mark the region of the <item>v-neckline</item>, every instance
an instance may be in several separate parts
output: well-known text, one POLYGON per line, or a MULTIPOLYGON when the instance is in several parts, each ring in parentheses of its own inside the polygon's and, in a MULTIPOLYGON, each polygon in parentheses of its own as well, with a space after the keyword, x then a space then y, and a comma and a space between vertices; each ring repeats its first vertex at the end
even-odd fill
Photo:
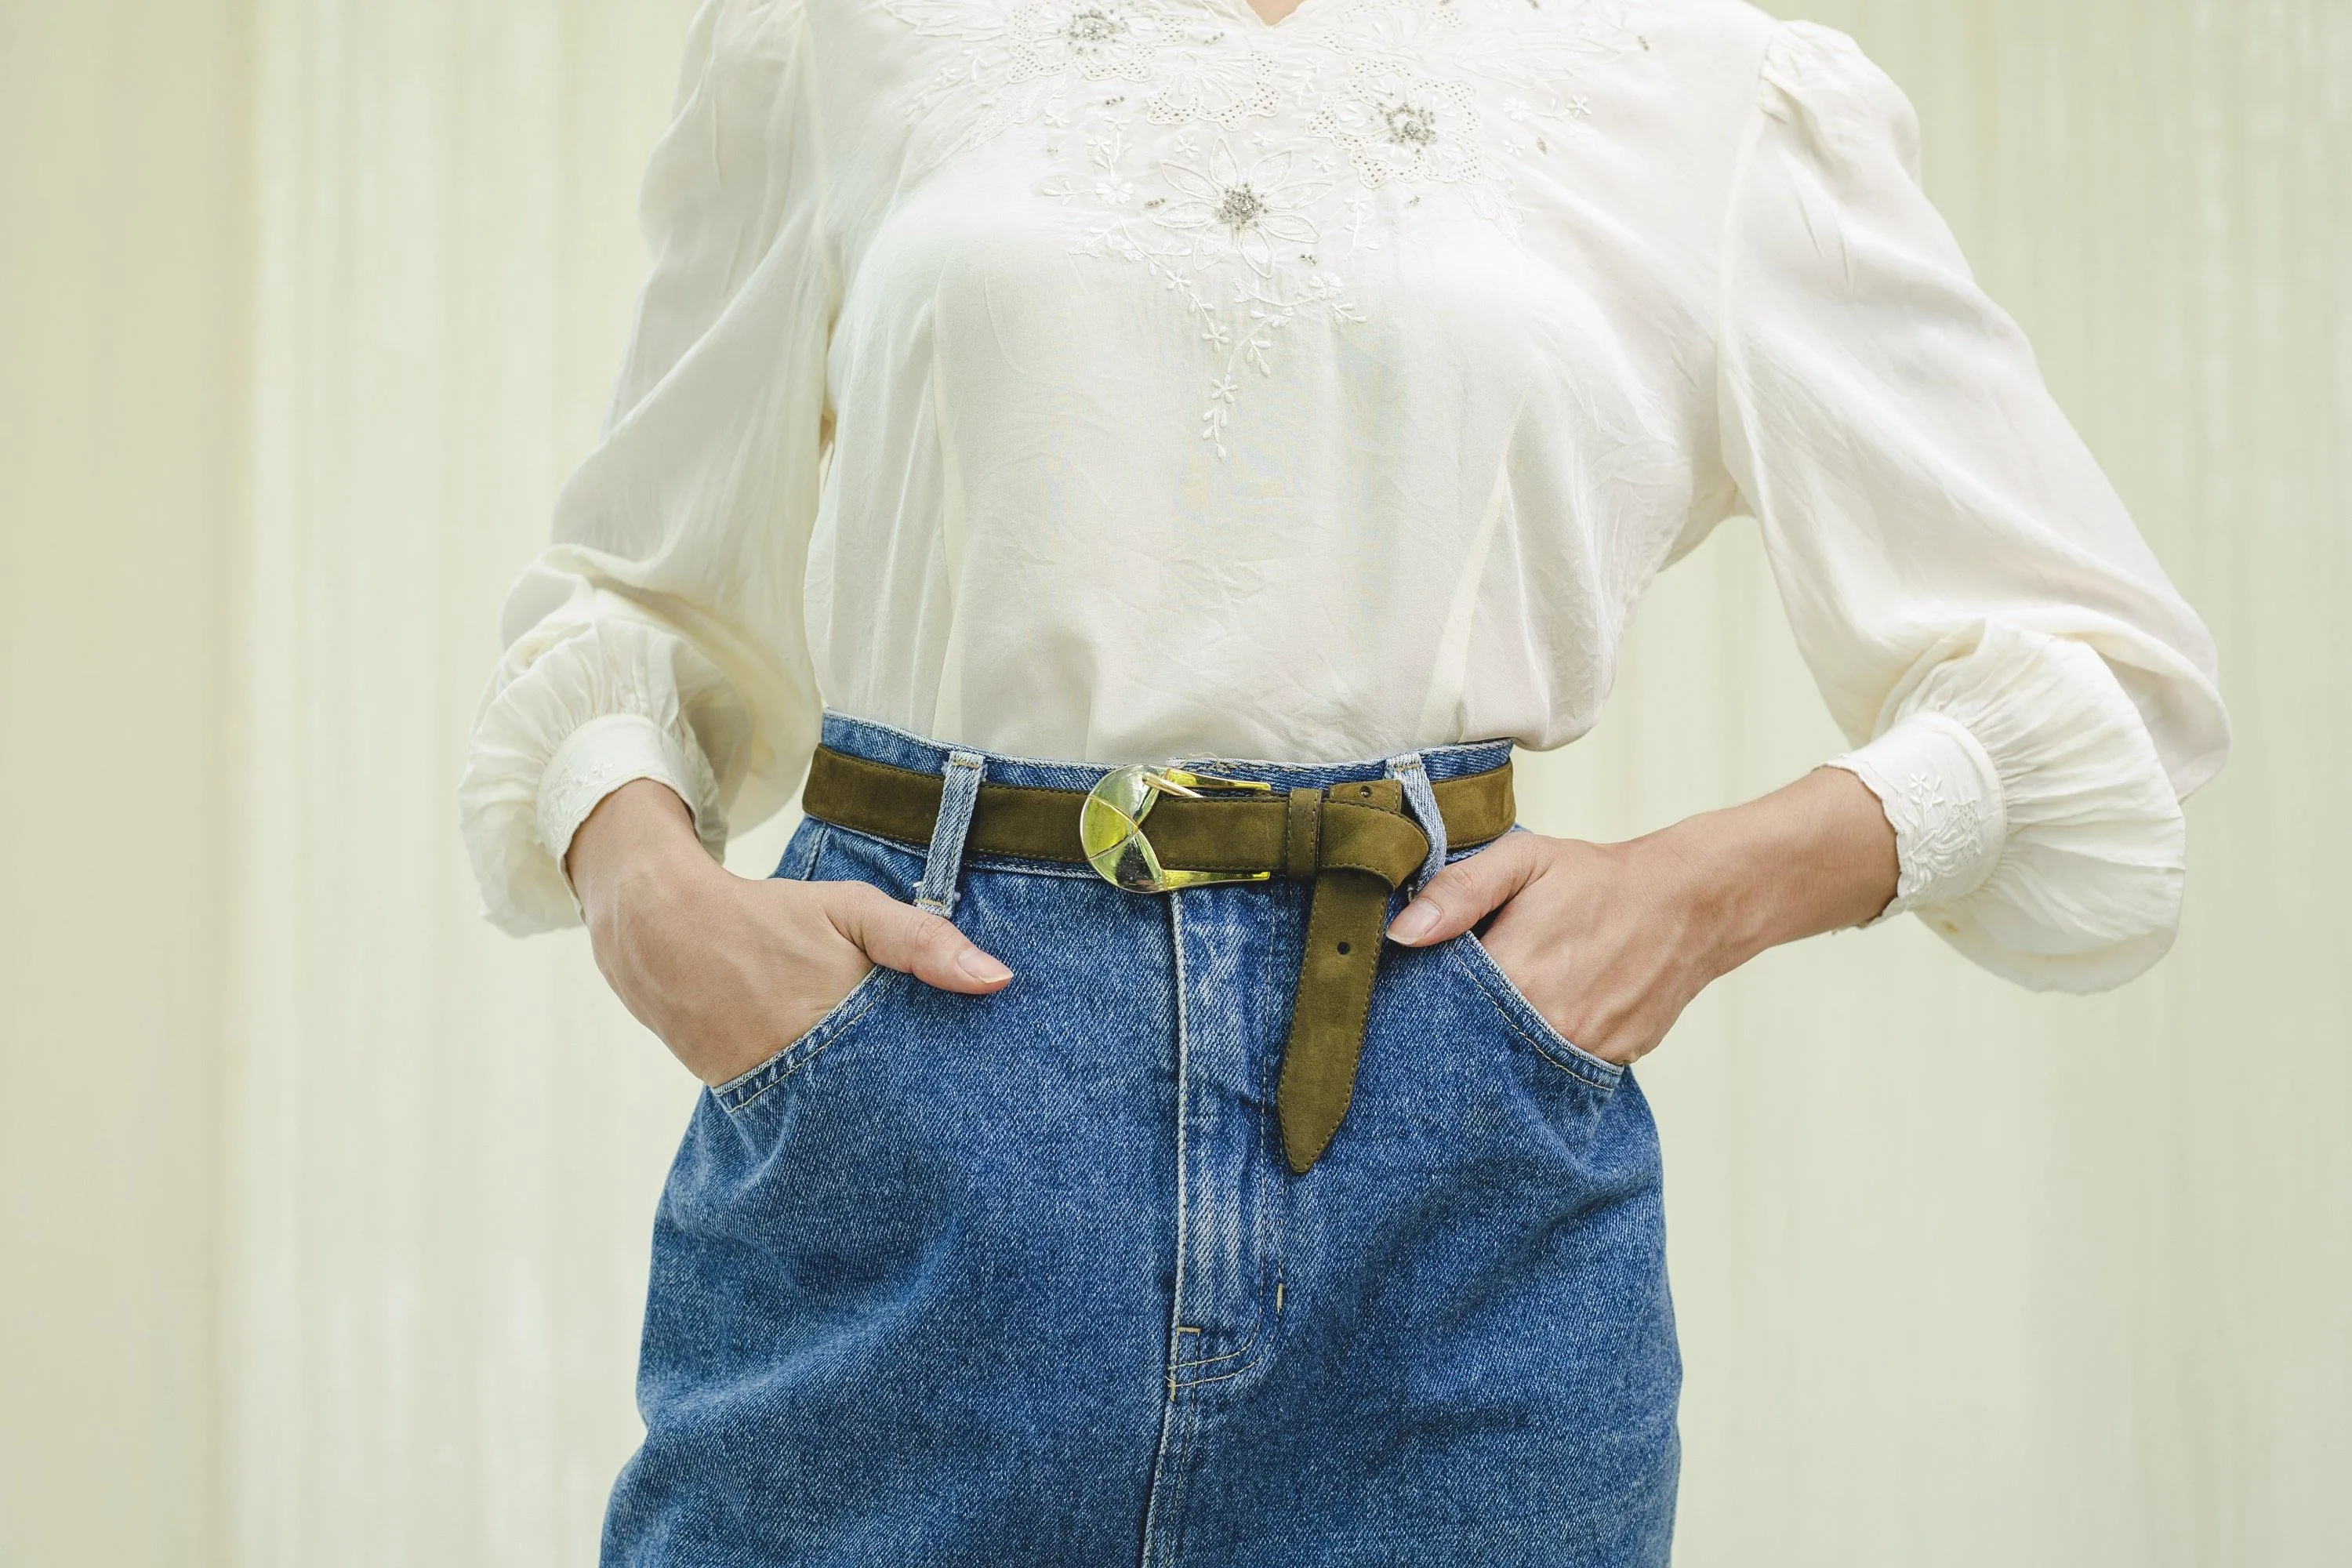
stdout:
POLYGON ((1277 20, 1269 21, 1249 0, 1226 0, 1229 8, 1240 14, 1242 19, 1258 32, 1268 34, 1279 33, 1286 29, 1306 13, 1319 6, 1324 0, 1301 0, 1292 10, 1277 20))

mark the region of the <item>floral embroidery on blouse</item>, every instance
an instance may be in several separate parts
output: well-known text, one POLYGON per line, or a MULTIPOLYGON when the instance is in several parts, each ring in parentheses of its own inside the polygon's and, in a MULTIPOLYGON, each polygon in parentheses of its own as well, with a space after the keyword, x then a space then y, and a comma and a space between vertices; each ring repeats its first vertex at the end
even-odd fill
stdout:
POLYGON ((1311 134, 1337 142, 1365 188, 1379 189, 1394 180, 1429 179, 1449 183, 1477 182, 1487 175, 1484 149, 1476 134, 1480 123, 1471 89, 1465 82, 1427 79, 1408 64, 1375 55, 1349 60, 1347 92, 1318 112, 1308 128, 1311 134))
POLYGON ((1223 437, 1237 402, 1240 371, 1272 372, 1271 352, 1279 333, 1307 310, 1318 310, 1338 321, 1362 321, 1340 275, 1318 262, 1325 232, 1314 216, 1334 186, 1288 148, 1262 152, 1244 163, 1227 134, 1187 129, 1168 139, 1156 173, 1157 191, 1140 197, 1128 166, 1129 143, 1122 132, 1095 142, 1089 153, 1106 176, 1087 190, 1063 180, 1048 184, 1045 193, 1066 197, 1090 194, 1115 210, 1073 246, 1079 254, 1116 257, 1144 265, 1184 302, 1214 356, 1201 430, 1224 458, 1223 437))
POLYGON ((1118 79, 1147 80, 1153 58, 1164 38, 1160 18, 1150 8, 1123 0, 1082 0, 1064 16, 1045 6, 1029 5, 1016 11, 1015 57, 1030 75, 1052 75, 1068 63, 1089 79, 1118 79))
MULTIPOLYGON (((1224 135, 1218 135, 1204 159, 1164 158, 1160 172, 1175 195, 1153 199, 1153 220, 1171 230, 1201 235, 1200 254, 1216 256, 1230 248, 1262 279, 1276 275, 1278 246, 1313 247, 1320 232, 1306 212, 1329 188, 1330 181, 1296 178, 1291 172, 1297 154, 1287 149, 1263 154, 1244 169, 1224 135)), ((1187 149, 1198 144, 1184 138, 1187 149)))
POLYGON ((1981 881, 1988 858, 1998 854, 2000 844, 1994 840, 1981 801, 1972 798, 1953 798, 1937 777, 1916 768, 1901 780, 1887 780, 1878 793, 1898 840, 1898 883, 1895 896, 1879 920, 1947 900, 1981 881))
POLYGON ((1349 268, 1431 189, 1446 189, 1515 239, 1519 226, 1507 161, 1543 157, 1591 111, 1581 77, 1648 44, 1603 0, 1347 0, 1256 31, 1234 25, 1204 0, 883 0, 884 8, 920 35, 952 39, 958 50, 916 99, 913 116, 968 115, 961 147, 977 146, 1016 125, 1039 125, 1052 171, 1034 185, 1038 194, 1096 214, 1071 250, 1141 265, 1184 302, 1212 358, 1200 430, 1223 458, 1244 371, 1271 374, 1279 334, 1307 313, 1339 323, 1366 320, 1349 294, 1349 268))

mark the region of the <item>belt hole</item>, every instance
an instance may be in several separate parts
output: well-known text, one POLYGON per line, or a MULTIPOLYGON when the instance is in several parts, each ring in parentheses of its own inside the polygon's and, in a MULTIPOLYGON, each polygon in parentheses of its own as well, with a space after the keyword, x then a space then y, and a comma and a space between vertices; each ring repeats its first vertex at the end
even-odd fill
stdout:
POLYGON ((1369 798, 1373 792, 1369 784, 1360 785, 1360 794, 1361 797, 1369 798))
POLYGON ((1350 951, 1350 944, 1345 941, 1341 941, 1337 943, 1337 952, 1341 955, 1347 955, 1350 951))

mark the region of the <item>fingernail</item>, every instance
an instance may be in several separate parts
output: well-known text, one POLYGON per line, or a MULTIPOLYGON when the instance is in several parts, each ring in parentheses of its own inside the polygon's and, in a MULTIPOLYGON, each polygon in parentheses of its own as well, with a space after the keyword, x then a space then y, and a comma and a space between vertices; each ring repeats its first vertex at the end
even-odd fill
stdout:
POLYGON ((967 948, 958 957, 959 965, 966 974, 974 980, 985 984, 994 984, 1010 978, 1011 971, 999 961, 978 949, 967 948))
POLYGON ((1438 922, 1438 912, 1434 907, 1423 901, 1416 901, 1408 905, 1388 927, 1387 933, 1391 939, 1406 943, 1415 942, 1427 934, 1438 922))

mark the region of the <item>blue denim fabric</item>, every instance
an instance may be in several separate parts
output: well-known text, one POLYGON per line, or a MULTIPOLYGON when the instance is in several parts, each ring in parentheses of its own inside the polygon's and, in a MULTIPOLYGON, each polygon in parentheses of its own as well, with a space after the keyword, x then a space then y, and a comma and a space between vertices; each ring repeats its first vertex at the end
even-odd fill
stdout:
MULTIPOLYGON (((616 1484, 604 1539, 605 1564, 1276 1568, 1385 1564, 1625 1568, 1666 1563, 1675 1502, 1680 1370, 1664 1269, 1658 1143, 1633 1075, 1577 1049, 1523 999, 1473 936, 1383 953, 1353 1105, 1329 1152, 1303 1178, 1286 1171, 1273 1102, 1309 888, 1286 882, 1138 896, 1069 865, 964 856, 952 918, 1016 975, 993 996, 951 995, 878 967, 801 1039, 700 1100, 659 1205, 638 1392, 648 1436, 616 1484)), ((806 819, 793 835, 778 876, 863 879, 910 900, 928 851, 806 819)), ((940 772, 948 747, 833 713, 825 742, 866 758, 940 772)), ((1380 777, 1389 759, 1307 768, 1188 758, 1208 770, 1290 785, 1380 777)), ((989 782, 1087 787, 1102 768, 989 755, 989 782)), ((1494 766, 1508 742, 1425 750, 1433 779, 1494 766)))

